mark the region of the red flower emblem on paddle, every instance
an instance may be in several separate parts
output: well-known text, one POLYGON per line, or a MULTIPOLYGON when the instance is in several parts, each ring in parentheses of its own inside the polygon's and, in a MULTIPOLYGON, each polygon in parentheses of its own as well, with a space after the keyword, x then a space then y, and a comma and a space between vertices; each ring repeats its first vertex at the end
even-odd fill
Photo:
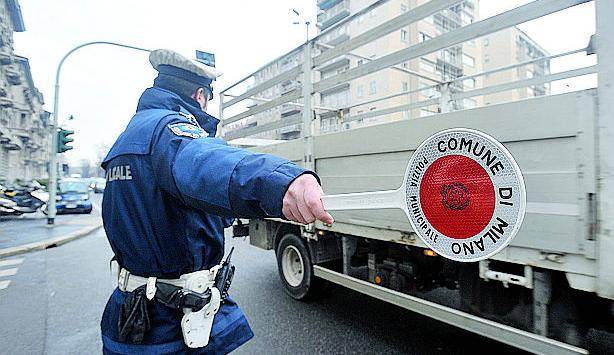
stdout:
POLYGON ((461 183, 456 182, 449 184, 445 184, 441 186, 440 193, 442 197, 442 203, 445 207, 449 209, 458 211, 463 210, 469 206, 471 194, 469 190, 461 183))

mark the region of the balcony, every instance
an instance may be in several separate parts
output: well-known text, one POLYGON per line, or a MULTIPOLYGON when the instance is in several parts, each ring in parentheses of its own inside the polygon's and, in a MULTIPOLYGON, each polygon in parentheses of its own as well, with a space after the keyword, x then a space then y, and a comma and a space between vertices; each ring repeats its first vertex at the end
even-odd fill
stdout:
POLYGON ((11 140, 8 144, 4 145, 4 148, 8 150, 15 151, 21 150, 22 149, 18 144, 11 140))
POLYGON ((301 112, 302 111, 300 107, 298 106, 286 104, 282 106, 281 111, 281 116, 282 118, 286 118, 297 114, 301 112))
POLYGON ((13 136, 9 135, 3 135, 1 136, 0 137, 0 143, 4 149, 16 151, 14 150, 21 150, 23 147, 23 143, 17 138, 13 136))
POLYGON ((337 36, 326 42, 327 45, 334 46, 338 46, 338 45, 347 41, 351 38, 350 37, 349 35, 344 33, 337 36))
POLYGON ((9 53, 4 51, 0 51, 0 64, 3 65, 9 65, 13 63, 13 56, 9 53))
POLYGON ((322 91, 321 94, 322 96, 331 95, 338 92, 345 91, 350 89, 350 83, 342 83, 326 90, 322 91))
POLYGON ((282 73, 290 69, 295 67, 299 62, 298 54, 294 53, 293 53, 280 60, 279 65, 279 72, 282 73))
POLYGON ((281 84, 281 95, 284 95, 297 89, 298 87, 298 82, 295 80, 289 80, 281 84))
POLYGON ((327 10, 333 7, 343 1, 344 0, 319 0, 317 4, 318 8, 322 10, 327 10))
POLYGON ((7 97, 0 97, 0 107, 6 108, 11 107, 13 107, 14 103, 13 100, 7 97))
POLYGON ((7 81, 12 85, 20 85, 22 82, 21 74, 18 70, 11 67, 10 67, 6 69, 6 73, 7 81))
POLYGON ((302 124, 294 124, 296 125, 292 125, 280 128, 279 131, 282 140, 288 140, 300 138, 302 124))
POLYGON ((17 130, 14 130, 14 135, 21 138, 22 140, 22 141, 26 142, 30 140, 31 137, 30 134, 29 130, 25 129, 21 129, 17 130))
POLYGON ((340 2, 335 6, 326 11, 320 13, 317 17, 318 24, 317 25, 322 31, 330 27, 344 18, 349 16, 350 12, 348 3, 344 1, 345 2, 340 2))
POLYGON ((325 73, 345 67, 349 67, 350 63, 349 57, 345 55, 343 55, 328 62, 323 65, 323 66, 319 68, 319 70, 322 74, 323 77, 328 77, 325 73))

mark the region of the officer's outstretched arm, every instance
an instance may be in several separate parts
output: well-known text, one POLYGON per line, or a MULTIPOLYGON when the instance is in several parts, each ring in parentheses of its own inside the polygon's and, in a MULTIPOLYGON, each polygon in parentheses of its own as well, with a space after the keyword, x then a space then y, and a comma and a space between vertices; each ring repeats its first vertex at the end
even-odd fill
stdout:
POLYGON ((176 133, 167 126, 163 126, 158 132, 152 143, 151 159, 156 175, 156 181, 161 188, 191 206, 206 211, 222 215, 240 217, 283 217, 284 198, 291 183, 298 177, 308 172, 304 169, 284 159, 265 154, 259 154, 226 145, 223 141, 213 138, 194 138, 176 133))

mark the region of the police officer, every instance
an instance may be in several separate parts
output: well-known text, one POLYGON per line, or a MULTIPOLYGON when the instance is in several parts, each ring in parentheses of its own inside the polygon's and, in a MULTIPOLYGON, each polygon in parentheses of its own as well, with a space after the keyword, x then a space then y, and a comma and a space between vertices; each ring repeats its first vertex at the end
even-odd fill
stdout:
POLYGON ((330 224, 334 219, 324 210, 321 200, 322 190, 315 174, 281 158, 230 147, 215 137, 218 120, 205 112, 213 94, 212 83, 219 74, 214 68, 186 58, 170 50, 155 50, 150 55, 150 63, 159 72, 152 88, 146 89, 140 97, 136 113, 102 162, 107 180, 102 210, 105 231, 120 268, 118 285, 108 301, 101 322, 103 349, 105 354, 144 353, 228 353, 249 340, 253 334, 244 315, 231 298, 225 298, 216 282, 224 252, 224 228, 229 227, 235 217, 282 217, 301 223, 309 223, 317 219, 330 224))

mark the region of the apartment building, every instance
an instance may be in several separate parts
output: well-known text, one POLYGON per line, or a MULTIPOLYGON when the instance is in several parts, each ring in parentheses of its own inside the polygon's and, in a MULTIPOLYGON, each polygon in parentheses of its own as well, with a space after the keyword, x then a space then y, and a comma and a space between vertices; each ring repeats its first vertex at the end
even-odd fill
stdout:
MULTIPOLYGON (((426 116, 436 113, 436 108, 425 108, 372 117, 374 113, 382 109, 425 100, 439 96, 435 87, 419 92, 413 91, 465 75, 470 75, 481 71, 481 48, 475 41, 452 47, 354 80, 343 87, 334 88, 322 94, 321 100, 322 106, 351 107, 343 113, 343 120, 334 112, 321 114, 321 133, 402 119, 426 116), (383 98, 404 92, 408 94, 382 100, 383 98)), ((349 55, 337 60, 338 68, 320 68, 323 77, 339 73, 351 67, 359 66, 369 61, 411 46, 473 22, 479 15, 478 1, 469 0, 394 32, 353 51, 349 55)), ((333 32, 323 36, 322 41, 329 45, 335 45, 362 33, 422 4, 428 0, 391 0, 333 32)), ((354 13, 372 4, 374 0, 325 0, 319 2, 320 13, 318 19, 321 31, 325 31, 333 20, 340 21, 340 14, 354 13)), ((465 87, 473 88, 477 85, 474 79, 454 86, 451 90, 461 90, 465 87)), ((468 98, 454 108, 472 107, 480 103, 468 98)))
MULTIPOLYGON (((491 34, 482 38, 482 61, 484 70, 487 71, 516 63, 526 62, 539 57, 549 56, 549 53, 516 26, 505 30, 491 34)), ((550 73, 550 62, 546 60, 514 69, 491 74, 484 77, 484 84, 488 86, 546 75, 550 73)), ((508 102, 538 96, 550 94, 550 84, 542 84, 535 86, 517 89, 484 96, 484 104, 487 105, 508 102)))
POLYGON ((15 54, 13 50, 13 33, 25 31, 22 14, 17 0, 0 1, 0 182, 26 181, 48 177, 47 167, 50 145, 49 113, 42 108, 43 102, 43 96, 35 86, 31 73, 28 59, 15 54))
MULTIPOLYGON (((323 109, 316 109, 316 132, 325 133, 403 119, 428 116, 437 113, 440 108, 436 105, 377 116, 379 110, 440 97, 436 84, 543 55, 545 51, 519 29, 510 29, 484 38, 463 43, 330 88, 315 96, 314 105, 323 109)), ((466 0, 456 5, 387 35, 317 67, 313 77, 316 81, 331 77, 385 55, 401 50, 479 20, 479 0, 466 0)), ((317 26, 320 34, 316 47, 316 54, 341 44, 430 0, 390 0, 355 18, 340 25, 343 20, 375 3, 375 0, 318 0, 317 26)), ((282 106, 256 115, 226 128, 224 135, 229 139, 247 135, 255 138, 274 139, 292 139, 300 136, 302 108, 295 103, 282 106)), ((474 78, 455 83, 449 88, 452 92, 470 90, 481 87, 542 74, 548 71, 548 64, 534 69, 518 69, 514 78, 496 75, 474 78)), ((255 74, 252 87, 302 63, 302 54, 300 48, 270 63, 255 74)), ((260 100, 254 100, 251 106, 300 89, 300 76, 274 86, 259 95, 260 100)), ((455 110, 476 107, 506 99, 492 96, 468 98, 453 103, 455 110)), ((513 99, 536 95, 547 92, 548 87, 537 87, 532 89, 496 95, 515 95, 513 99)))

